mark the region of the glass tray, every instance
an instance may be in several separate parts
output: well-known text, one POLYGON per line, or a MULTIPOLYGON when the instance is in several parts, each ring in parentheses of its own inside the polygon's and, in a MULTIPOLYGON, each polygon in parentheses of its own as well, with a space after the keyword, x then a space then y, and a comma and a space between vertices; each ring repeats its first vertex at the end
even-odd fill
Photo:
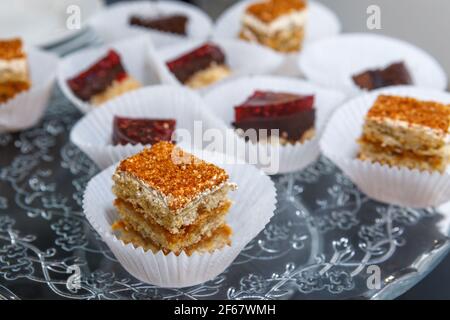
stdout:
POLYGON ((346 298, 363 299, 394 298, 413 286, 438 264, 450 248, 448 235, 450 211, 444 207, 439 210, 418 210, 386 205, 369 200, 328 160, 323 158, 302 172, 274 177, 278 191, 278 207, 275 217, 262 233, 251 242, 229 268, 214 280, 194 287, 179 289, 166 289, 139 282, 123 269, 86 220, 81 209, 83 191, 90 178, 98 172, 96 166, 81 152, 69 142, 68 135, 72 126, 81 116, 57 90, 46 114, 39 126, 20 133, 0 135, 0 298, 13 299, 38 298, 101 299, 256 299, 341 299, 346 298), (379 266, 381 283, 373 282, 374 269, 373 265, 379 266), (80 278, 76 281, 78 266, 80 278))

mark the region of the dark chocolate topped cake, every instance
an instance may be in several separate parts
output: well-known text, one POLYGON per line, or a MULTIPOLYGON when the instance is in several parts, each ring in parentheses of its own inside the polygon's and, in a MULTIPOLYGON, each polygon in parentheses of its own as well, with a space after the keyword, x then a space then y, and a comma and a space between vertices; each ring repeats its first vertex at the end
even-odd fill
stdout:
POLYGON ((372 90, 384 87, 398 85, 408 85, 412 84, 412 79, 410 74, 406 66, 403 62, 399 62, 390 65, 384 69, 380 69, 368 70, 361 73, 353 76, 352 78, 355 84, 361 88, 361 89, 372 90))
POLYGON ((176 14, 174 15, 160 16, 152 18, 139 15, 132 15, 129 19, 129 24, 135 26, 143 27, 145 28, 152 29, 164 32, 169 32, 181 35, 186 35, 186 29, 188 21, 188 17, 180 14, 176 14))

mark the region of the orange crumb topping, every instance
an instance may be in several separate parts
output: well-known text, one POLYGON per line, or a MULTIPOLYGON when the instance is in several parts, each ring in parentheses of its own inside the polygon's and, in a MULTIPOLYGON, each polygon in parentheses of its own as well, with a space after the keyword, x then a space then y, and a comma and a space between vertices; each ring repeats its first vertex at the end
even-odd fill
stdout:
POLYGON ((419 125, 442 131, 446 134, 450 126, 450 105, 440 103, 431 101, 423 101, 408 97, 391 96, 385 95, 380 95, 375 102, 369 111, 367 117, 370 118, 380 118, 397 120, 419 125))
POLYGON ((131 174, 162 194, 168 199, 168 205, 171 210, 176 210, 184 207, 202 193, 210 190, 220 185, 228 180, 228 175, 224 170, 210 163, 205 162, 173 145, 171 142, 160 142, 150 147, 145 149, 139 153, 124 160, 119 164, 118 171, 126 172, 131 174))
POLYGON ((19 58, 23 58, 25 55, 22 48, 22 43, 21 39, 17 38, 13 39, 7 40, 0 40, 0 59, 8 60, 13 59, 19 58))
POLYGON ((247 7, 246 13, 250 14, 256 17, 260 20, 264 22, 269 23, 279 17, 286 14, 293 12, 302 10, 306 8, 307 4, 307 0, 265 0, 254 3, 247 7))

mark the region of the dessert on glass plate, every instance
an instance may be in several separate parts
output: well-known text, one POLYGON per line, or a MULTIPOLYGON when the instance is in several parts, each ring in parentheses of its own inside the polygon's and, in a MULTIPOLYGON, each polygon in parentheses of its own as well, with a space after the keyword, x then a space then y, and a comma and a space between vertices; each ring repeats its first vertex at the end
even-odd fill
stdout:
POLYGON ((397 85, 412 85, 413 81, 409 71, 404 62, 396 62, 384 68, 368 70, 359 73, 352 76, 353 81, 357 86, 361 88, 369 91, 380 88, 385 87, 397 85))
POLYGON ((340 92, 324 89, 302 80, 292 78, 272 76, 250 76, 235 79, 221 83, 206 93, 204 99, 209 108, 235 132, 237 137, 236 150, 249 162, 264 170, 268 174, 278 174, 298 171, 305 168, 316 160, 319 155, 319 149, 318 142, 327 120, 334 109, 343 100, 343 96, 340 92))
POLYGON ((225 221, 226 216, 232 203, 228 198, 228 192, 235 189, 236 185, 228 181, 228 174, 222 169, 213 164, 204 161, 180 149, 169 142, 159 142, 135 155, 121 161, 113 176, 114 185, 113 190, 116 197, 114 204, 121 218, 113 224, 113 229, 120 233, 120 238, 124 241, 154 252, 161 250, 166 254, 173 252, 177 255, 184 251, 190 256, 194 251, 201 252, 211 252, 231 244, 230 238, 232 231, 225 221))
POLYGON ((23 48, 22 41, 18 37, 13 39, 3 40, 0 39, 0 104, 5 102, 13 98, 18 94, 27 90, 31 87, 31 83, 27 58, 27 56, 23 48))
POLYGON ((45 111, 52 93, 57 70, 59 64, 59 60, 57 56, 29 45, 20 38, 0 38, 0 134, 4 132, 12 132, 27 129, 34 126, 41 118, 45 111))
POLYGON ((113 98, 127 92, 141 87, 141 83, 129 75, 122 64, 120 55, 115 50, 111 49, 104 56, 91 66, 77 75, 67 80, 67 84, 77 98, 85 102, 95 105, 100 105, 113 98))
POLYGON ((134 154, 107 168, 90 180, 84 193, 83 208, 88 220, 121 264, 131 275, 144 282, 164 287, 187 287, 213 279, 226 270, 251 240, 261 232, 273 216, 276 202, 276 190, 271 179, 254 166, 225 154, 187 147, 183 150, 169 142, 159 142, 134 154))
POLYGON ((284 145, 289 143, 291 144, 302 143, 314 137, 314 124, 315 120, 314 95, 302 95, 290 93, 256 90, 246 101, 239 105, 234 107, 235 115, 235 120, 232 125, 241 132, 253 129, 256 131, 258 141, 262 142, 266 139, 272 143, 278 142, 284 145), (274 141, 270 135, 272 129, 279 130, 279 141, 274 141), (267 137, 260 137, 261 130, 267 130, 267 137))
POLYGON ((320 141, 321 151, 343 171, 361 191, 377 201, 412 208, 436 207, 450 201, 450 169, 448 165, 450 160, 450 95, 445 92, 410 86, 394 86, 366 93, 348 101, 335 112, 329 121, 320 141))
POLYGON ((448 140, 450 124, 450 105, 429 101, 425 101, 413 98, 388 95, 380 95, 368 112, 365 119, 362 135, 358 141, 360 148, 358 155, 358 159, 375 162, 391 166, 399 166, 426 171, 433 171, 444 172, 450 160, 450 144, 448 140))
POLYGON ((176 120, 174 119, 132 118, 128 117, 114 116, 113 123, 113 128, 112 141, 113 145, 123 145, 130 144, 134 145, 138 144, 147 145, 151 145, 161 141, 168 141, 174 143, 173 138, 176 127, 176 120))
POLYGON ((308 11, 307 0, 261 0, 248 5, 242 17, 242 27, 239 36, 241 39, 259 43, 280 52, 295 52, 301 49, 305 35, 305 29, 308 11))
POLYGON ((161 15, 154 17, 137 14, 134 14, 129 17, 129 24, 132 26, 136 26, 160 31, 164 32, 168 32, 176 34, 186 36, 186 29, 189 19, 186 15, 180 14, 165 15, 161 15))
POLYGON ((231 72, 230 68, 227 66, 225 54, 219 46, 211 43, 208 43, 196 48, 189 52, 167 62, 166 64, 171 73, 183 84, 191 88, 196 89, 205 87, 223 79, 229 76, 231 72))

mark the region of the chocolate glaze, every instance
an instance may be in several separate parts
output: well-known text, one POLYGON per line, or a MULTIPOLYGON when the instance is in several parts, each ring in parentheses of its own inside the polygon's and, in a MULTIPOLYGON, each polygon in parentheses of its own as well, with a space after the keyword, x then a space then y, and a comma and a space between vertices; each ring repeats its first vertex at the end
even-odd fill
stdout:
POLYGON ((398 62, 391 65, 384 69, 380 69, 368 70, 359 74, 353 76, 352 78, 355 84, 359 86, 360 88, 368 90, 372 90, 384 87, 396 85, 407 85, 412 84, 412 79, 410 74, 407 68, 403 62, 398 62))
POLYGON ((165 32, 169 32, 182 35, 186 35, 186 27, 189 18, 183 15, 178 15, 164 16, 153 18, 148 18, 138 15, 134 15, 129 18, 129 24, 165 32))

